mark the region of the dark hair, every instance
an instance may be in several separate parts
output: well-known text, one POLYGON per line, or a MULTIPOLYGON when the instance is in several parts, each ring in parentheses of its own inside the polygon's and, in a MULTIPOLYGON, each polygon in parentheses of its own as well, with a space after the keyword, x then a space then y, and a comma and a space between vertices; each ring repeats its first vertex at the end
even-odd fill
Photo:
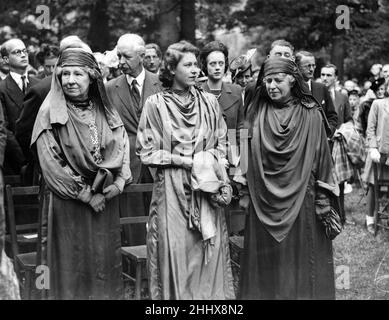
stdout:
POLYGON ((348 93, 349 98, 351 95, 358 96, 359 98, 360 95, 358 91, 356 90, 352 90, 349 92, 348 93))
POLYGON ((2 57, 8 57, 9 55, 8 51, 5 45, 2 45, 0 51, 2 57))
POLYGON ((303 56, 308 57, 313 57, 315 58, 313 54, 311 52, 305 51, 300 51, 295 54, 296 59, 295 60, 296 64, 299 65, 303 56))
POLYGON ((145 49, 153 49, 155 50, 158 57, 161 58, 162 58, 162 52, 159 46, 155 43, 150 43, 145 45, 145 49))
POLYGON ((289 42, 283 39, 280 39, 273 41, 271 44, 269 52, 276 46, 278 45, 279 46, 288 47, 292 50, 292 54, 294 52, 294 48, 292 44, 289 42))
POLYGON ((338 69, 334 64, 328 63, 330 64, 326 64, 323 68, 322 66, 322 70, 324 68, 333 68, 335 72, 335 76, 338 76, 338 69))
POLYGON ((205 75, 208 76, 207 67, 207 61, 206 61, 209 54, 216 51, 219 51, 223 53, 225 58, 225 68, 224 72, 226 73, 228 70, 229 63, 228 58, 228 49, 222 42, 218 41, 212 41, 204 46, 200 53, 200 60, 201 68, 205 75))
POLYGON ((164 55, 162 66, 160 72, 159 78, 162 83, 162 87, 169 88, 173 85, 174 76, 171 71, 175 69, 185 53, 193 53, 197 58, 199 54, 199 49, 190 43, 184 40, 173 44, 169 46, 164 55))

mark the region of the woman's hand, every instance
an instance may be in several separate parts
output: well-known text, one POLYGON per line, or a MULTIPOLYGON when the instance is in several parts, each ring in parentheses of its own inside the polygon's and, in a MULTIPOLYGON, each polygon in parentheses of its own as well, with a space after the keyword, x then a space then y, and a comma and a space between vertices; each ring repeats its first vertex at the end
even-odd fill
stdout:
POLYGON ((377 148, 371 148, 370 151, 370 156, 373 162, 378 163, 380 162, 380 154, 377 148))
POLYGON ((108 201, 120 194, 120 190, 119 189, 116 185, 117 184, 112 184, 104 189, 103 192, 104 195, 106 200, 108 201))
POLYGON ((105 208, 105 198, 103 194, 97 193, 99 194, 94 194, 89 202, 89 204, 93 209, 96 213, 103 212, 105 208))

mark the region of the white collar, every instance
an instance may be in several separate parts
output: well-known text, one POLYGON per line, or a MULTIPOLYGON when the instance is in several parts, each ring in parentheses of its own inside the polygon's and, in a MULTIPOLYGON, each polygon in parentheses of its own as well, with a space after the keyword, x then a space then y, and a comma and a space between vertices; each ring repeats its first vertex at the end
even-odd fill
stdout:
MULTIPOLYGON (((136 79, 138 86, 138 87, 142 88, 144 83, 145 77, 145 70, 142 66, 142 70, 140 74, 135 78, 136 79)), ((132 85, 132 80, 133 82, 134 77, 131 76, 127 74, 126 76, 128 84, 131 85, 132 85)))
MULTIPOLYGON (((10 76, 14 79, 17 84, 21 83, 22 79, 21 80, 22 75, 12 71, 10 71, 10 76)), ((26 83, 29 83, 27 70, 23 75, 27 78, 25 78, 26 83)))

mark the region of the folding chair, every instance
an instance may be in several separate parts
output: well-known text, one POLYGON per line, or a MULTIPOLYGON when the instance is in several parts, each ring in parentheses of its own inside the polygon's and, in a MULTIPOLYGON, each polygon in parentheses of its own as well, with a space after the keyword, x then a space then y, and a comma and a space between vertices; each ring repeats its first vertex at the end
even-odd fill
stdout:
MULTIPOLYGON (((374 236, 376 236, 379 228, 386 229, 384 230, 389 230, 389 214, 387 210, 389 204, 389 200, 387 196, 380 200, 381 187, 385 186, 388 190, 386 192, 388 196, 389 192, 389 180, 383 179, 381 175, 379 175, 378 171, 378 167, 382 168, 385 164, 380 162, 379 164, 373 162, 374 178, 374 191, 375 195, 374 202, 375 203, 374 210, 374 236)), ((382 172, 382 170, 379 171, 382 172)))
POLYGON ((15 271, 19 279, 23 298, 26 299, 30 299, 32 286, 36 267, 36 251, 24 253, 20 253, 20 245, 33 244, 36 246, 38 235, 38 223, 19 224, 17 221, 16 214, 25 213, 38 213, 39 207, 39 199, 38 201, 39 190, 39 186, 25 187, 12 187, 8 184, 6 187, 6 210, 8 219, 9 235, 6 240, 10 241, 12 250, 12 257, 14 264, 15 271), (30 203, 22 203, 21 199, 27 197, 32 197, 36 198, 36 202, 30 203), (14 201, 16 196, 19 201, 14 201))
MULTIPOLYGON (((121 248, 122 255, 127 262, 129 267, 128 269, 128 273, 123 272, 123 276, 128 280, 135 284, 135 299, 140 301, 141 295, 142 280, 147 280, 145 273, 141 270, 145 270, 147 257, 147 252, 146 245, 140 245, 138 246, 125 246, 121 248), (131 263, 135 263, 135 276, 130 275, 130 269, 131 263)), ((124 193, 137 192, 151 192, 153 188, 153 183, 147 184, 134 184, 130 185, 125 188, 124 193)), ((126 217, 120 218, 120 225, 135 224, 146 224, 148 220, 149 216, 136 216, 134 217, 126 217)))

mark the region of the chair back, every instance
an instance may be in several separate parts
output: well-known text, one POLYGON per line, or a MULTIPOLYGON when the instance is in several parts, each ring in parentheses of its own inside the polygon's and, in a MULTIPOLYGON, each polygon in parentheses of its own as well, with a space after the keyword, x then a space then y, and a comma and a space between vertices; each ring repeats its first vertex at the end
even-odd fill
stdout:
POLYGON ((31 232, 37 232, 38 228, 38 222, 30 222, 26 223, 17 221, 17 215, 21 214, 29 216, 35 213, 38 217, 39 205, 39 186, 19 187, 13 187, 10 185, 6 185, 6 209, 8 221, 9 232, 11 240, 11 245, 13 258, 20 253, 19 246, 18 235, 24 236, 26 240, 37 238, 37 235, 33 234, 31 236, 31 232))

